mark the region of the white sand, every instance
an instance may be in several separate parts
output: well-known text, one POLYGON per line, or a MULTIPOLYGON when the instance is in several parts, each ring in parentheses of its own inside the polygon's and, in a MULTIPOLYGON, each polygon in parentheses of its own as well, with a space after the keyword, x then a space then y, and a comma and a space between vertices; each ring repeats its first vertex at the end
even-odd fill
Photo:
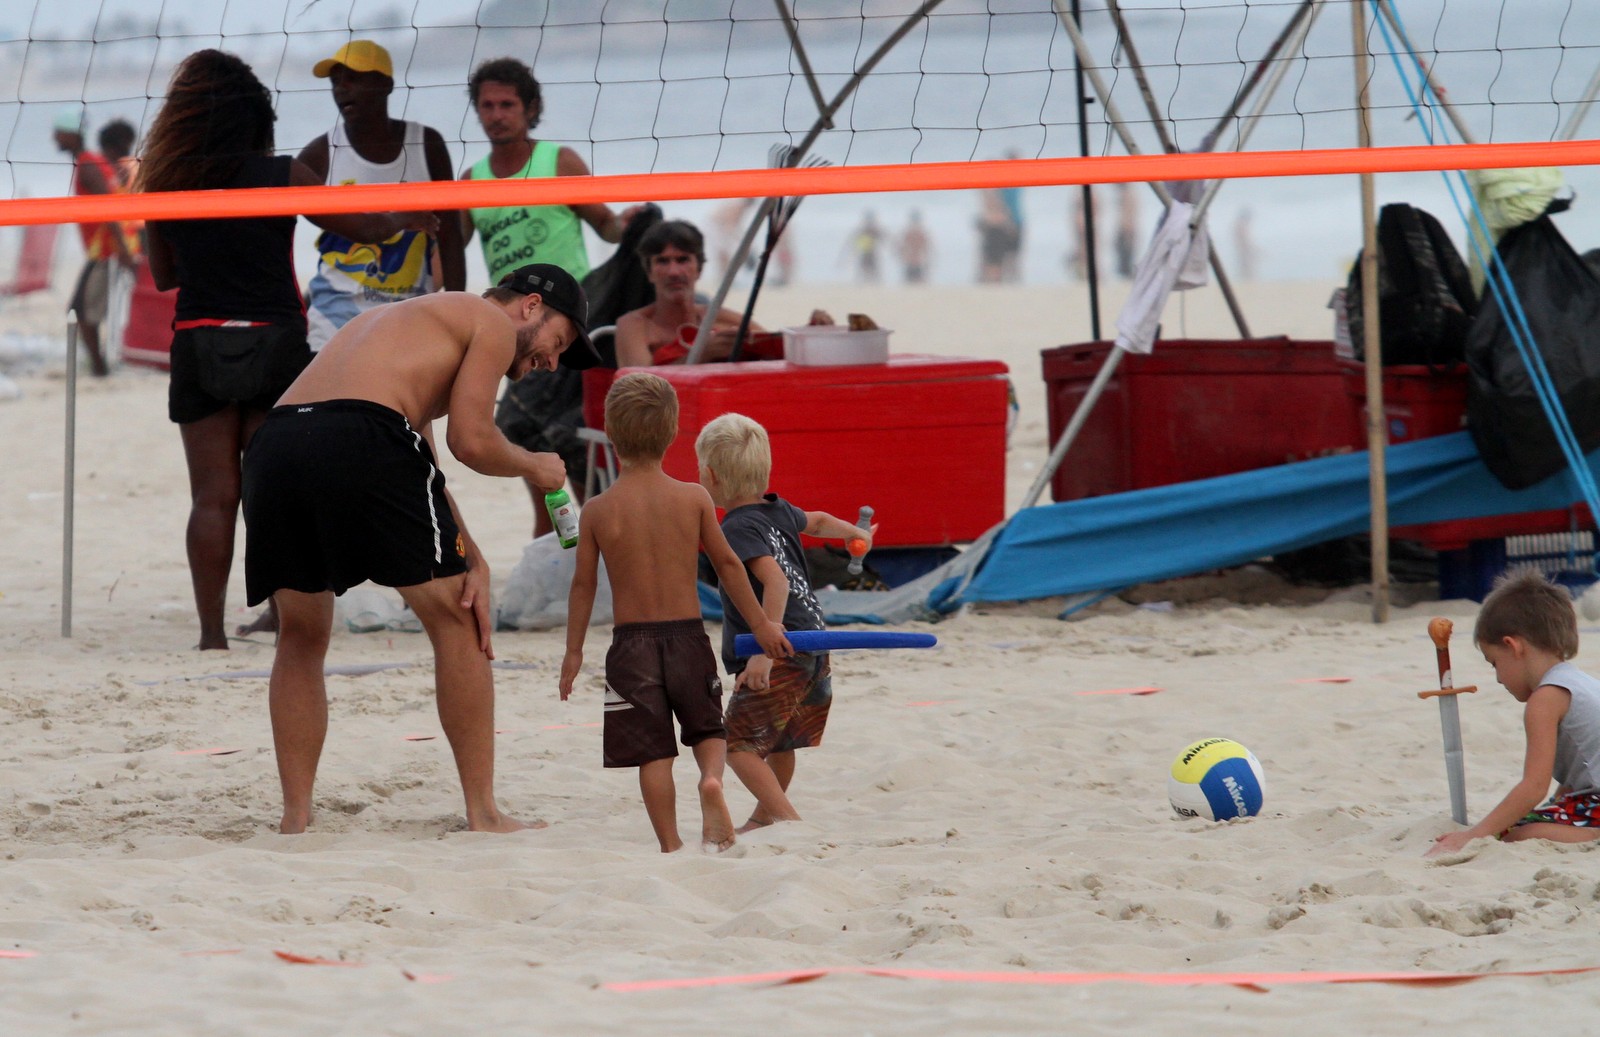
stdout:
MULTIPOLYGON (((1423 1030, 1588 1032, 1600 978, 1489 978, 1462 986, 1271 985, 1266 994, 1231 986, 1006 986, 838 974, 809 984, 622 993, 604 983, 800 969, 882 967, 1035 973, 1478 972, 1600 966, 1599 885, 1588 849, 1481 843, 1447 867, 1419 855, 1449 823, 1436 709, 1414 693, 1437 682, 1425 621, 1439 613, 1470 629, 1471 602, 1419 602, 1375 628, 1361 591, 1299 592, 1252 572, 1145 589, 1142 598, 1182 600, 1171 612, 1121 605, 1069 624, 1050 600, 970 610, 937 626, 938 650, 836 657, 836 705, 825 746, 802 753, 793 798, 807 821, 750 835, 731 856, 657 855, 631 774, 599 767, 600 664, 608 630, 593 631, 587 673, 572 704, 556 697, 561 632, 497 634, 500 727, 499 792, 508 809, 551 827, 511 838, 466 834, 449 750, 438 734, 424 637, 337 632, 330 664, 403 664, 368 676, 330 678, 333 715, 312 835, 282 838, 263 679, 193 678, 269 666, 269 638, 200 656, 182 542, 187 487, 177 433, 165 420, 165 376, 134 370, 80 385, 74 637, 60 636, 63 377, 49 367, 16 377, 24 396, 0 405, 0 802, 0 949, 34 956, 0 962, 0 1034, 801 1033, 805 1034, 1188 1033, 1339 1035, 1423 1030), (1263 816, 1224 826, 1175 817, 1165 801, 1166 768, 1185 743, 1215 734, 1252 747, 1269 777, 1263 816), (355 969, 286 964, 274 951, 353 962, 355 969), (1164 689, 1148 696, 1074 694, 1144 684, 1164 689)), ((897 331, 892 348, 1006 358, 1025 406, 1011 454, 1008 492, 1014 502, 1045 454, 1038 349, 1087 337, 1079 290, 831 290, 769 292, 759 316, 772 327, 801 319, 811 305, 867 311, 897 331)), ((1458 634, 1457 679, 1487 686, 1463 702, 1469 805, 1477 817, 1516 779, 1523 749, 1517 708, 1458 634)), ((452 487, 501 580, 519 556, 530 516, 523 489, 446 464, 452 487)), ((1250 285, 1249 305, 1297 319, 1257 333, 1325 334, 1327 285, 1250 285)), ((1191 302, 1190 334, 1229 334, 1213 303, 1191 302)), ((691 766, 678 766, 684 833, 694 831, 691 766)), ((246 617, 237 563, 229 618, 246 617)))

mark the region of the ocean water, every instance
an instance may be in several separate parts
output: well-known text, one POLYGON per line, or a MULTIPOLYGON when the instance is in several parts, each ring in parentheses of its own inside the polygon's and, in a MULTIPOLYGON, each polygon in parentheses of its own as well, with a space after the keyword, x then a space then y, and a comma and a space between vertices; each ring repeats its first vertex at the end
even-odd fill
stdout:
MULTIPOLYGON (((439 129, 460 169, 487 150, 463 87, 471 68, 486 58, 512 54, 532 64, 544 87, 546 115, 537 135, 573 145, 599 173, 763 167, 773 143, 798 143, 817 119, 817 107, 770 0, 428 0, 260 0, 247 4, 186 0, 20 0, 0 10, 0 198, 65 193, 70 171, 50 140, 50 121, 64 105, 86 102, 91 131, 116 116, 142 126, 155 114, 169 71, 186 52, 217 45, 244 55, 278 95, 278 147, 293 152, 333 121, 325 82, 310 75, 311 65, 351 36, 375 37, 394 53, 397 84, 390 111, 439 129)), ((903 38, 839 108, 811 152, 834 165, 1080 154, 1072 48, 1048 0, 947 0, 903 38)), ((1476 140, 1550 140, 1561 134, 1600 63, 1600 5, 1588 0, 1406 0, 1398 5, 1408 33, 1476 140)), ((1124 0, 1123 8, 1161 120, 1180 149, 1198 149, 1296 7, 1293 0, 1124 0)), ((1353 176, 1230 181, 1215 197, 1210 224, 1218 250, 1236 278, 1341 278, 1360 243, 1358 182, 1353 176)), ((811 197, 803 202, 785 238, 791 276, 803 282, 861 278, 850 242, 868 212, 885 231, 879 269, 887 282, 902 276, 891 244, 917 210, 934 241, 930 280, 946 284, 973 280, 976 270, 978 197, 966 191, 811 197)), ((1244 149, 1352 147, 1356 140, 1350 3, 1326 0, 1244 149)), ((800 35, 825 99, 841 93, 865 58, 916 8, 912 0, 793 0, 800 35)), ((1080 187, 1023 189, 1023 281, 1046 284, 1069 281, 1080 187)), ((1395 41, 1371 30, 1373 135, 1380 146, 1458 139, 1437 114, 1415 117, 1392 54, 1395 41)), ((1114 103, 1144 152, 1161 150, 1160 139, 1102 1, 1083 0, 1084 31, 1114 103)), ((1463 221, 1437 173, 1380 176, 1379 202, 1406 200, 1434 212, 1462 240, 1463 221)), ((1600 175, 1587 166, 1567 171, 1578 204, 1559 222, 1580 251, 1600 243, 1600 175)), ((1114 277, 1112 188, 1095 189, 1101 277, 1114 277)), ((670 214, 699 222, 716 253, 719 202, 662 202, 670 214)), ((1088 154, 1123 154, 1101 105, 1092 104, 1087 118, 1088 154)), ((1160 215, 1155 195, 1137 187, 1140 242, 1160 215)), ((1221 124, 1220 150, 1237 149, 1238 119, 1221 124)), ((301 233, 302 272, 309 274, 313 233, 301 233)), ((591 239, 591 259, 603 259, 610 247, 591 239)), ((481 259, 473 254, 468 267, 481 282, 481 259)))

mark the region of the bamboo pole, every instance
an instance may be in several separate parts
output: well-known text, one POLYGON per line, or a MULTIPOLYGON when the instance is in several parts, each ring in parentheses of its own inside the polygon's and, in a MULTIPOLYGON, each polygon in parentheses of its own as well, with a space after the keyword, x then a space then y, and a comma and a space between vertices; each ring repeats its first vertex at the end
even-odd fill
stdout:
MULTIPOLYGON (((1366 172, 1360 176, 1363 240, 1360 277, 1363 291, 1363 334, 1366 383, 1369 478, 1372 604, 1373 622, 1387 622, 1389 609, 1388 528, 1386 473, 1386 418, 1383 404, 1382 347, 1380 326, 1375 191, 1375 175, 1366 172)), ((1371 147, 1367 26, 1363 2, 1351 4, 1358 119, 1358 146, 1371 147)))

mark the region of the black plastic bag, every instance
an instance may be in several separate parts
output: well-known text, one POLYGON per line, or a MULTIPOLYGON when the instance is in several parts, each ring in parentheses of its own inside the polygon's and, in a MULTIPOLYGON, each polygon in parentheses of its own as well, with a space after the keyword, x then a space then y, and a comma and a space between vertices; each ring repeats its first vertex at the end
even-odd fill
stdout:
MULTIPOLYGON (((1379 313, 1383 365, 1449 366, 1460 362, 1476 304, 1468 272, 1462 258, 1438 220, 1427 212, 1404 203, 1392 203, 1382 208, 1377 226, 1379 313)), ((1352 347, 1358 360, 1365 356, 1365 334, 1360 254, 1346 284, 1345 305, 1352 347)))
MULTIPOLYGON (((1559 232, 1547 214, 1506 233, 1497 246, 1532 335, 1532 348, 1540 354, 1584 454, 1600 444, 1600 278, 1559 232)), ((1568 467, 1495 292, 1487 288, 1465 347, 1468 370, 1467 427, 1490 472, 1510 490, 1526 488, 1568 467)))
MULTIPOLYGON (((647 205, 629 221, 613 255, 583 278, 582 286, 589 304, 589 325, 591 329, 615 324, 619 316, 655 301, 655 293, 637 253, 638 246, 645 233, 663 219, 663 211, 653 203, 647 205)), ((603 336, 595 343, 602 356, 602 366, 616 368, 614 336, 603 336)))

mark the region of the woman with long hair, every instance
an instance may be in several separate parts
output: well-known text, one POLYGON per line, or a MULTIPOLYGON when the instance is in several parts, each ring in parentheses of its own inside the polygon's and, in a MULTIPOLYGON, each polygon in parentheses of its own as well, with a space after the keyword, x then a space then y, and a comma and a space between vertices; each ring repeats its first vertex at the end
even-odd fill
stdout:
MULTIPOLYGON (((241 461, 246 446, 277 399, 310 361, 304 307, 292 261, 295 216, 153 221, 148 225, 150 269, 159 289, 178 289, 171 358, 168 417, 179 426, 192 490, 186 544, 201 632, 199 649, 227 649, 224 607, 240 498, 241 461)), ((300 161, 273 154, 275 114, 270 93, 243 60, 223 51, 208 48, 187 56, 174 72, 165 101, 145 137, 136 189, 147 192, 319 185, 323 181, 300 161)), ((357 241, 380 242, 407 228, 435 232, 438 220, 430 213, 307 215, 316 224, 357 241)))

